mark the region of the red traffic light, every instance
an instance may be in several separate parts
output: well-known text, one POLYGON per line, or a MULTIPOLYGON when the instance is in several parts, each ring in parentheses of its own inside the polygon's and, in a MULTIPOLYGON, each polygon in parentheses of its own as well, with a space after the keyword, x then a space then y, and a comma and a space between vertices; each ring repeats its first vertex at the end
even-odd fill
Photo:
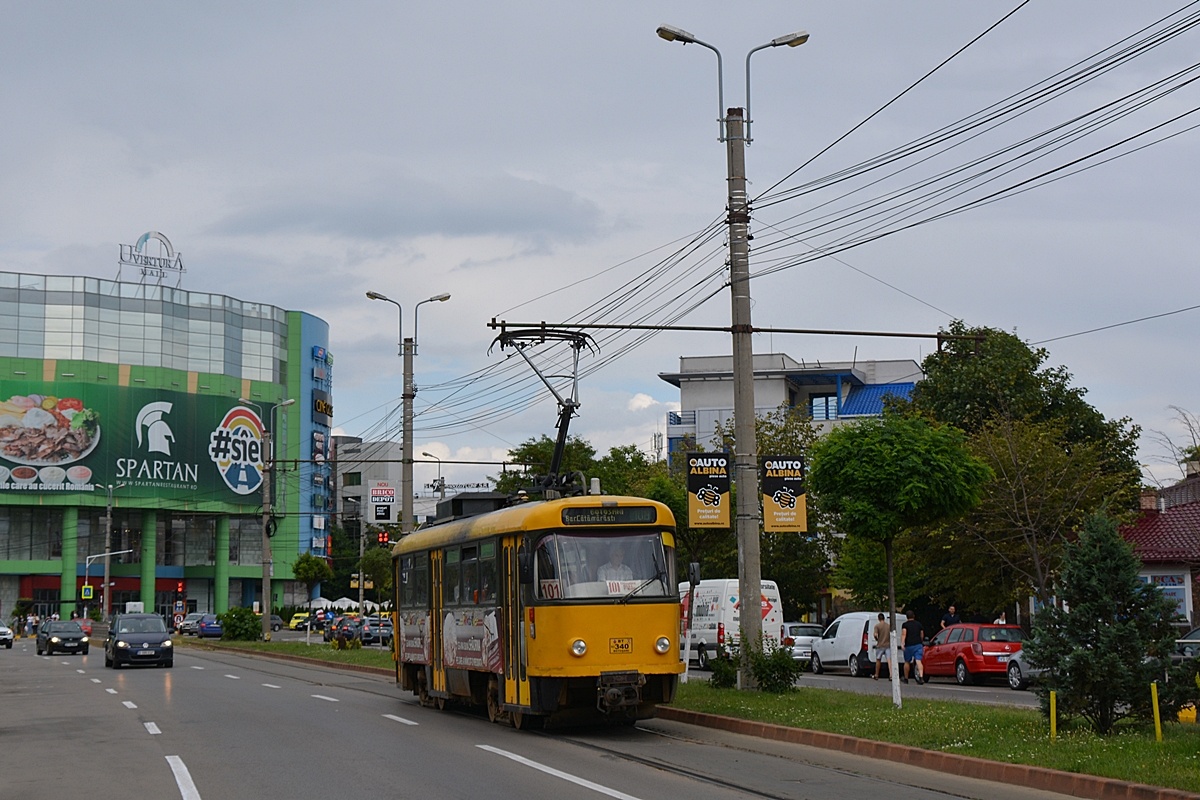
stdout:
POLYGON ((387 532, 381 531, 378 535, 378 543, 383 546, 387 545, 389 540, 387 532))
POLYGON ((185 591, 185 585, 183 581, 178 581, 176 591, 179 594, 183 594, 185 591))

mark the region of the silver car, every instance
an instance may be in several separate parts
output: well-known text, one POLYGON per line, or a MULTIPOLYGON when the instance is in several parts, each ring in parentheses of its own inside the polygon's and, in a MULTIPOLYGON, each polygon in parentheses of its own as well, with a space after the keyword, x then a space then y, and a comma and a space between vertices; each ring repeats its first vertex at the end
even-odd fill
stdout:
POLYGON ((2 645, 8 649, 12 648, 14 641, 14 634, 12 630, 3 624, 0 624, 0 645, 2 645))
POLYGON ((1007 678, 1010 688, 1014 690, 1021 690, 1026 688, 1030 682, 1038 680, 1044 673, 1045 669, 1032 667, 1028 662, 1028 658, 1023 649, 1011 653, 1007 665, 1007 678))
POLYGON ((790 646, 793 660, 799 662, 807 668, 811 663, 812 653, 812 642, 821 637, 823 630, 818 623, 785 622, 783 628, 783 641, 785 646, 790 646))

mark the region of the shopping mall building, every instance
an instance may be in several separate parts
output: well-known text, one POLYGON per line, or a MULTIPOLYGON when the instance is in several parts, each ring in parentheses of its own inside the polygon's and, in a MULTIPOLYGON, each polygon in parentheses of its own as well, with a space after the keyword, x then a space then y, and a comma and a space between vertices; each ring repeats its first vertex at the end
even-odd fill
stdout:
POLYGON ((312 315, 230 297, 154 284, 143 275, 139 282, 0 272, 0 619, 8 621, 18 599, 30 598, 38 615, 103 607, 104 552, 110 553, 110 603, 115 611, 131 601, 168 616, 182 609, 219 612, 260 602, 263 573, 263 502, 265 478, 273 474, 270 555, 272 608, 304 603, 306 588, 293 580, 292 566, 299 553, 326 556, 331 508, 332 357, 328 350, 328 324, 312 315), (275 453, 274 470, 263 446, 266 437, 275 453))

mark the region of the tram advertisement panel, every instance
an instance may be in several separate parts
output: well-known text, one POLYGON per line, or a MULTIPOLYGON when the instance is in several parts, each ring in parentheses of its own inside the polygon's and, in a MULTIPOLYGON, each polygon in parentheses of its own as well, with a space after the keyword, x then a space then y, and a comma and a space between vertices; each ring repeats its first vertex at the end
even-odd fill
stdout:
POLYGON ((760 474, 764 528, 765 532, 807 532, 807 524, 804 460, 799 456, 765 456, 760 458, 760 474))
POLYGON ((481 670, 499 673, 503 671, 503 657, 497 624, 495 608, 470 608, 446 611, 443 634, 443 659, 446 667, 481 670))
POLYGON ((398 614, 400 629, 400 658, 403 662, 426 664, 431 663, 430 613, 426 610, 400 610, 398 614))
POLYGON ((731 518, 730 507, 731 487, 730 465, 731 459, 727 453, 689 453, 687 457, 688 471, 688 505, 689 527, 729 528, 731 518))

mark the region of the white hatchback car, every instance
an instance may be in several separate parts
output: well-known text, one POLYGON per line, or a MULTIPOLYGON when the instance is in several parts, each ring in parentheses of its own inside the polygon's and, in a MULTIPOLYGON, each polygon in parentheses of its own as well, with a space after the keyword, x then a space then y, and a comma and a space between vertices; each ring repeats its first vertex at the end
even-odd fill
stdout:
POLYGON ((3 624, 0 624, 0 645, 3 645, 7 649, 11 649, 14 642, 14 634, 12 630, 3 624))

